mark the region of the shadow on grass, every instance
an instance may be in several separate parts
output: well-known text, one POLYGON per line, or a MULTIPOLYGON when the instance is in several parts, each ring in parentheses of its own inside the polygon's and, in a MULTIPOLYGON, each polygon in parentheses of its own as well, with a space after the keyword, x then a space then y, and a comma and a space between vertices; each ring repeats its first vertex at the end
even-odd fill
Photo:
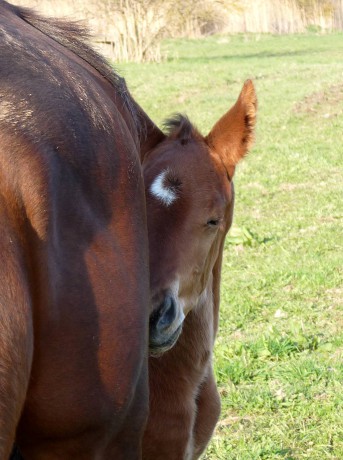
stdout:
MULTIPOLYGON (((211 62, 216 60, 225 61, 225 60, 229 61, 247 59, 276 58, 281 57, 283 58, 299 56, 307 56, 310 54, 314 54, 322 52, 323 50, 316 48, 309 49, 282 51, 264 51, 256 53, 246 54, 238 54, 216 55, 211 54, 210 56, 202 55, 193 56, 193 55, 182 56, 177 59, 179 62, 200 61, 211 61, 211 62)), ((173 57, 168 57, 167 61, 171 60, 172 61, 176 59, 173 57)))
POLYGON ((274 451, 277 456, 278 455, 282 456, 284 459, 285 460, 298 460, 292 454, 292 450, 289 448, 285 448, 274 451))

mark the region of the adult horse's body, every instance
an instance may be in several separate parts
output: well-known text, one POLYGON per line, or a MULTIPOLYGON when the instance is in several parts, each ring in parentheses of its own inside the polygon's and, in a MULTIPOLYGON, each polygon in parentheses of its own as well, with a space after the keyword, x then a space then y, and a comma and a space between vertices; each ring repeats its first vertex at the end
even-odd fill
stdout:
POLYGON ((149 358, 150 410, 147 427, 143 440, 143 460, 197 460, 209 441, 220 413, 220 401, 214 378, 212 366, 212 351, 218 324, 220 274, 225 236, 232 222, 234 195, 232 179, 236 164, 246 153, 253 140, 256 109, 256 97, 252 81, 247 81, 235 105, 216 124, 207 137, 203 137, 186 118, 181 116, 169 122, 170 134, 144 158, 143 165, 146 189, 150 252, 151 292, 154 310, 150 319, 150 345, 152 354, 163 355, 149 358))
POLYGON ((149 148, 149 140, 160 135, 152 123, 128 95, 124 83, 80 38, 81 32, 75 25, 43 19, 29 11, 13 7, 0 0, 0 363, 0 460, 8 460, 14 439, 24 459, 140 459, 140 444, 148 406, 147 357, 149 288, 148 249, 144 194, 139 155, 149 148))

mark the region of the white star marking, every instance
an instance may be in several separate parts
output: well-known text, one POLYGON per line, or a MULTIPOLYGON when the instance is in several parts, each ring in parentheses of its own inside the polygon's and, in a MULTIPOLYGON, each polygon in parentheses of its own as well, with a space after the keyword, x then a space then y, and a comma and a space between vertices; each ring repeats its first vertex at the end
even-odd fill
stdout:
POLYGON ((174 190, 164 185, 164 181, 166 176, 169 172, 168 168, 159 174, 155 179, 150 187, 150 191, 153 196, 159 200, 168 207, 177 199, 177 195, 174 190))

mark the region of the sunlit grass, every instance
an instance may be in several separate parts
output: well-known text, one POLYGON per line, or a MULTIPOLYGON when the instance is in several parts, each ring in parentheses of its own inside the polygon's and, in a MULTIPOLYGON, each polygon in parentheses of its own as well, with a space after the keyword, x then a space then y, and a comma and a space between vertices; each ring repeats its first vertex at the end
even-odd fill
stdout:
POLYGON ((342 249, 343 187, 342 148, 343 124, 343 34, 299 36, 260 36, 212 37, 205 40, 182 40, 166 42, 169 59, 161 64, 124 65, 120 68, 126 77, 133 94, 153 119, 159 123, 170 114, 177 111, 186 112, 205 134, 235 100, 245 79, 253 78, 257 87, 259 110, 256 146, 238 169, 235 178, 236 194, 235 223, 226 243, 222 277, 222 294, 220 327, 215 350, 215 372, 222 400, 222 417, 204 459, 223 460, 283 459, 338 460, 343 459, 343 253, 342 249))

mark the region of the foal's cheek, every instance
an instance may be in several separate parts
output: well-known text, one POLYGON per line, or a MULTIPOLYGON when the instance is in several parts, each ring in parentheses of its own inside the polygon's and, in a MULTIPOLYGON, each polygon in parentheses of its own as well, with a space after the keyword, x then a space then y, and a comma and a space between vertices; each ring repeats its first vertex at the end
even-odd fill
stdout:
POLYGON ((183 276, 182 282, 180 283, 179 296, 180 306, 181 304, 185 317, 196 305, 199 297, 204 289, 204 267, 196 267, 190 271, 187 275, 183 276))

